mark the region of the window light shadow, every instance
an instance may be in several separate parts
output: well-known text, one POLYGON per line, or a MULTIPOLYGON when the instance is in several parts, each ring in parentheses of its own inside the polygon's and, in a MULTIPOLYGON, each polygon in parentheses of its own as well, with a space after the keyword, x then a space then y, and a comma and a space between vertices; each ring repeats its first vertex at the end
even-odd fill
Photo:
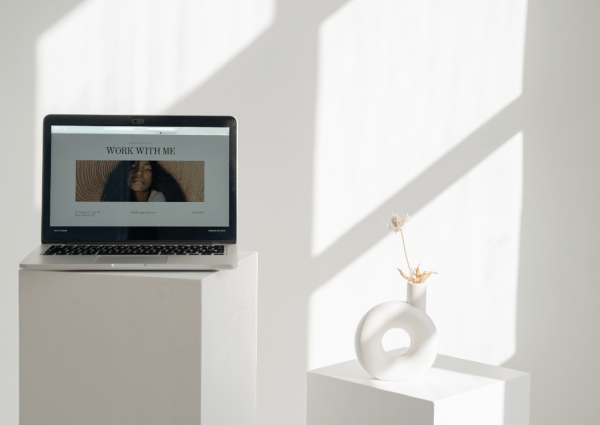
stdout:
MULTIPOLYGON (((344 2, 326 2, 313 9, 288 1, 278 3, 277 20, 269 31, 198 89, 170 109, 170 113, 188 113, 192 111, 235 114, 244 133, 244 141, 239 146, 240 163, 239 170, 239 240, 242 248, 261 251, 261 288, 259 318, 259 382, 259 399, 269 400, 269 408, 259 405, 259 423, 272 423, 292 420, 302 424, 305 392, 303 370, 316 362, 325 362, 325 348, 309 342, 318 317, 329 313, 311 309, 312 295, 379 243, 389 243, 381 222, 400 207, 417 213, 521 131, 523 107, 520 90, 513 92, 517 99, 505 98, 478 122, 474 121, 455 136, 442 152, 437 152, 399 188, 386 187, 387 193, 377 206, 344 231, 338 231, 336 238, 315 257, 311 238, 316 168, 316 147, 310 142, 316 138, 319 116, 317 105, 321 84, 319 74, 319 38, 321 22, 342 6, 344 2), (285 249, 277 249, 279 240, 294 241, 285 245, 285 249), (269 238, 264 229, 270 229, 277 234, 269 238)), ((353 289, 360 285, 359 277, 355 274, 347 286, 336 292, 335 300, 322 307, 330 311, 328 318, 344 329, 354 329, 357 323, 349 323, 343 314, 336 315, 354 301, 353 289)), ((372 296, 387 295, 398 280, 390 257, 390 285, 382 288, 376 280, 371 280, 367 292, 372 296)), ((332 351, 331 361, 336 361, 340 353, 347 353, 345 346, 332 351)), ((402 288, 393 288, 398 299, 404 297, 402 288)), ((342 214, 347 210, 330 209, 327 214, 342 214)), ((364 268, 365 279, 369 279, 369 270, 364 268)), ((384 150, 381 155, 391 155, 390 150, 384 150)), ((344 149, 337 152, 343 159, 344 149)), ((330 332, 331 339, 339 337, 330 332)))

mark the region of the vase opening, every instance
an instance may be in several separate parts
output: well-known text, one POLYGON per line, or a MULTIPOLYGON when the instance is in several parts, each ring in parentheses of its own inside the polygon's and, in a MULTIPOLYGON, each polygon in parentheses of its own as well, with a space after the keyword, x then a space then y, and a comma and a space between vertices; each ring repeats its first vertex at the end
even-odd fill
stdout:
POLYGON ((392 328, 385 333, 382 339, 382 346, 389 356, 401 356, 405 354, 410 347, 411 343, 411 339, 408 333, 404 330, 400 328, 392 328))

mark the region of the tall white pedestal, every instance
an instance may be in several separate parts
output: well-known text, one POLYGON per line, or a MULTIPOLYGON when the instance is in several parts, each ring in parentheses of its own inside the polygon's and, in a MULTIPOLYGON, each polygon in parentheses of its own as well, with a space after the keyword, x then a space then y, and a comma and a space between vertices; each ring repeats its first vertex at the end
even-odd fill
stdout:
POLYGON ((424 376, 412 381, 398 382, 376 380, 366 373, 356 360, 330 366, 308 372, 307 425, 520 425, 529 425, 530 374, 518 371, 445 356, 439 354, 433 366, 424 376))
POLYGON ((254 425, 256 416, 257 253, 240 253, 238 269, 215 272, 53 272, 20 270, 20 425, 39 425, 196 424, 203 425, 221 424, 254 425))

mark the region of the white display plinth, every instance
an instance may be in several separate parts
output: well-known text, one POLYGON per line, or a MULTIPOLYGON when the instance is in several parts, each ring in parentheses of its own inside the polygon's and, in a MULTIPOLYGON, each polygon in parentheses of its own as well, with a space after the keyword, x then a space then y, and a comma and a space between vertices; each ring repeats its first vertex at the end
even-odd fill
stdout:
POLYGON ((514 370, 469 361, 442 355, 438 355, 433 367, 419 379, 403 382, 381 381, 371 377, 355 360, 326 367, 308 372, 307 425, 525 425, 529 424, 530 374, 514 370))
POLYGON ((214 272, 57 272, 20 270, 19 279, 20 300, 20 425, 195 424, 256 424, 257 322, 257 253, 240 253, 238 269, 214 272))

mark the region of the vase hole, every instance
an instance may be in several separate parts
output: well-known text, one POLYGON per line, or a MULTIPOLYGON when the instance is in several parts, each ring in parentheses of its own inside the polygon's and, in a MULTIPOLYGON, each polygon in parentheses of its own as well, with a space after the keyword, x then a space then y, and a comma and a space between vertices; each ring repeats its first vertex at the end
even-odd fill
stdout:
POLYGON ((390 355, 395 356, 400 356, 406 353, 411 344, 411 340, 409 334, 405 330, 398 328, 392 328, 385 333, 382 339, 382 346, 385 351, 390 355))

